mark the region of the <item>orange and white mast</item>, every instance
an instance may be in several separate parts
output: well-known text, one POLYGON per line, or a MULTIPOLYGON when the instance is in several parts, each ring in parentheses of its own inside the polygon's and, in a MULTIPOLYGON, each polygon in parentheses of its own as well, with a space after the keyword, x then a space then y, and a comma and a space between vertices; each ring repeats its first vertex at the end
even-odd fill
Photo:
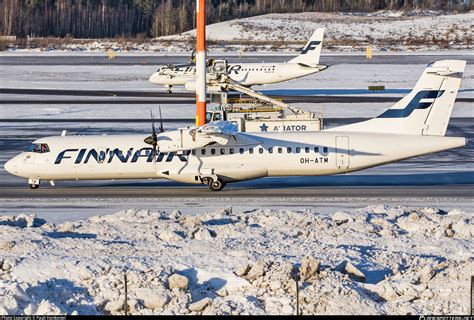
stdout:
POLYGON ((205 28, 206 24, 205 13, 205 0, 196 0, 196 19, 197 29, 196 36, 197 40, 196 51, 196 126, 201 126, 205 124, 206 110, 206 65, 205 28))

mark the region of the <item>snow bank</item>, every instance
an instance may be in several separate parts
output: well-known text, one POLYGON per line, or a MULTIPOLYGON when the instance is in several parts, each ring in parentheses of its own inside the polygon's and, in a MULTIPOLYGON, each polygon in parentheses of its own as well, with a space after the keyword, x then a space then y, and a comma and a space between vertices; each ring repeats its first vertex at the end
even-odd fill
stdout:
MULTIPOLYGON (((360 51, 370 44, 375 50, 388 51, 424 51, 438 48, 450 50, 454 49, 469 48, 471 40, 474 34, 472 22, 474 18, 474 12, 458 14, 442 14, 438 12, 417 12, 413 11, 408 13, 383 11, 371 14, 363 13, 332 13, 312 12, 285 14, 270 14, 240 19, 209 25, 206 30, 208 39, 217 42, 228 42, 224 51, 288 51, 299 50, 308 39, 316 28, 325 27, 324 51, 360 51), (232 42, 239 43, 245 42, 247 46, 232 47, 232 42)), ((156 38, 160 40, 167 40, 188 41, 195 36, 196 31, 192 30, 181 34, 156 38)), ((212 48, 217 50, 224 45, 215 44, 212 48)))
POLYGON ((300 211, 259 209, 237 212, 227 208, 204 214, 181 215, 179 211, 165 212, 157 210, 128 210, 109 215, 95 216, 85 220, 55 225, 31 216, 14 217, 0 216, 0 314, 123 314, 124 290, 124 272, 128 279, 128 310, 133 314, 295 314, 295 279, 299 279, 301 313, 306 314, 434 314, 467 314, 469 305, 468 288, 474 260, 472 254, 472 238, 474 234, 474 217, 472 213, 455 210, 448 212, 433 208, 370 206, 362 209, 322 214, 315 209, 300 211))

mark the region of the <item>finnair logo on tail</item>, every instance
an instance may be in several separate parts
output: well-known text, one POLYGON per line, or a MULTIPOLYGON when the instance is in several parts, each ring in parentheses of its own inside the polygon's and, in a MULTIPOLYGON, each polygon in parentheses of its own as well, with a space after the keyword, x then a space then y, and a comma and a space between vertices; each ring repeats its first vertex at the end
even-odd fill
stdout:
POLYGON ((321 44, 321 41, 310 41, 307 45, 302 51, 301 54, 306 54, 306 53, 315 49, 321 44))
POLYGON ((444 90, 424 90, 418 92, 407 105, 404 109, 390 109, 383 113, 377 118, 404 118, 410 116, 412 112, 416 109, 427 109, 431 107, 435 100, 443 95, 444 90))

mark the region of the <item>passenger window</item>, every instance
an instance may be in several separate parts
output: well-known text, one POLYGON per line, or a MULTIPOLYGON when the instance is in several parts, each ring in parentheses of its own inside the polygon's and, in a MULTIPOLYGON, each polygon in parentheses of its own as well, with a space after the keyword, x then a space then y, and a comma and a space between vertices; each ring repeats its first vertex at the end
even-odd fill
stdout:
POLYGON ((244 154, 244 148, 240 148, 239 151, 240 154, 244 154))
POLYGON ((196 149, 192 149, 191 153, 193 154, 191 155, 196 155, 196 149))
POLYGON ((315 153, 319 153, 319 148, 318 147, 314 147, 314 151, 315 153))
POLYGON ((280 146, 278 149, 278 153, 280 153, 280 155, 283 151, 283 150, 280 146))
POLYGON ((234 154, 234 148, 230 148, 229 152, 230 154, 234 154))
POLYGON ((259 148, 259 153, 262 154, 263 154, 263 150, 264 152, 263 148, 259 148))
POLYGON ((328 148, 326 147, 324 147, 323 150, 324 153, 327 153, 328 152, 328 148))
POLYGON ((268 150, 268 151, 271 155, 273 153, 273 149, 271 146, 268 150))
POLYGON ((251 154, 255 153, 254 152, 253 148, 249 148, 249 153, 251 154))
POLYGON ((223 155, 225 154, 225 148, 221 148, 220 150, 220 154, 223 155))
POLYGON ((292 151, 291 147, 288 147, 287 149, 287 153, 291 153, 292 151))
POLYGON ((211 148, 211 154, 214 155, 215 155, 216 151, 214 148, 211 148))
POLYGON ((201 149, 201 155, 205 155, 206 154, 206 150, 205 149, 201 149))
POLYGON ((296 147, 296 153, 300 153, 301 150, 300 147, 296 147))
POLYGON ((310 148, 309 147, 305 147, 305 153, 310 153, 310 148))

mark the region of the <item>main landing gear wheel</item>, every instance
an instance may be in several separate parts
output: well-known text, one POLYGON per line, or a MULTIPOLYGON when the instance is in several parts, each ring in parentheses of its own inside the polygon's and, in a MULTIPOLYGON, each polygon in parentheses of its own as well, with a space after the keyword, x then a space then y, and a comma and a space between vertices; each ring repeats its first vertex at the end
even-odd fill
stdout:
POLYGON ((211 191, 218 191, 222 190, 225 186, 225 182, 218 178, 219 179, 215 180, 211 178, 212 179, 209 179, 208 185, 211 191))
POLYGON ((38 189, 39 188, 39 184, 29 184, 29 187, 32 189, 38 189))

